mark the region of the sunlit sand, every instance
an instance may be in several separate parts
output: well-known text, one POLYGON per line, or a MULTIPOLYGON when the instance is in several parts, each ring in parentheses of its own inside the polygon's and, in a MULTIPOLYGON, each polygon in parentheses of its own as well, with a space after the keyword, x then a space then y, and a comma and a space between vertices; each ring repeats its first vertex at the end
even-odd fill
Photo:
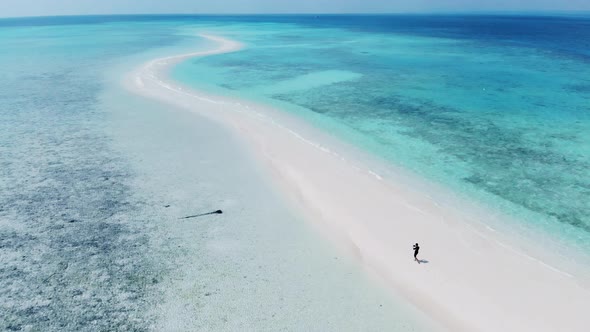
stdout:
POLYGON ((262 105, 196 91, 172 81, 166 76, 171 66, 187 58, 239 51, 244 46, 239 42, 212 35, 201 36, 217 43, 214 49, 149 61, 127 78, 127 87, 137 93, 175 105, 210 118, 233 130, 244 141, 244 147, 257 157, 260 166, 281 190, 286 200, 296 207, 327 239, 346 252, 358 258, 358 263, 424 311, 453 330, 476 331, 586 331, 588 327, 583 317, 590 304, 590 293, 587 281, 542 259, 534 257, 512 245, 506 238, 490 229, 478 226, 460 214, 433 201, 427 193, 412 191, 375 173, 350 151, 342 151, 323 141, 324 134, 281 112, 262 105), (414 261, 411 248, 418 241, 422 248, 419 255, 421 265, 414 261))

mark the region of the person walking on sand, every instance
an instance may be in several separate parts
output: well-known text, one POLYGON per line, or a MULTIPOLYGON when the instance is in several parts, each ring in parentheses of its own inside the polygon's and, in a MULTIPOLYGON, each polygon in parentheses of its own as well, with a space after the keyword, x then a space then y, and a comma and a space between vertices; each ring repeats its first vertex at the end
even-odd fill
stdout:
POLYGON ((413 247, 414 252, 414 256, 415 262, 416 260, 419 264, 420 262, 420 261, 417 257, 418 253, 420 248, 418 243, 416 243, 413 247))

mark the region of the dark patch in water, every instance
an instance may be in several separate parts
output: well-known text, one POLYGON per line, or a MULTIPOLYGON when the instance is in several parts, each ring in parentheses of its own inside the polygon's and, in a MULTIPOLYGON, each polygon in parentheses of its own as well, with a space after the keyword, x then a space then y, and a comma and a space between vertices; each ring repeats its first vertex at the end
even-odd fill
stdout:
POLYGON ((586 94, 590 93, 590 84, 571 84, 567 85, 564 85, 563 87, 566 91, 570 91, 576 93, 582 93, 586 94))
POLYGON ((335 119, 373 138, 385 147, 395 150, 395 142, 390 141, 388 131, 393 130, 429 143, 438 148, 439 158, 453 157, 465 163, 471 175, 462 179, 467 183, 517 205, 568 225, 590 232, 590 205, 582 203, 590 200, 590 192, 576 189, 590 184, 579 182, 590 174, 590 163, 574 155, 566 155, 555 147, 556 139, 574 142, 580 139, 576 134, 563 134, 556 137, 537 137, 535 141, 530 141, 526 135, 535 132, 535 123, 531 123, 529 128, 508 128, 495 123, 492 115, 471 113, 467 116, 464 111, 425 100, 413 100, 392 94, 389 90, 373 90, 362 87, 374 85, 362 79, 378 80, 379 76, 344 82, 313 90, 273 96, 273 98, 302 106, 335 119), (368 118, 374 124, 368 128, 363 125, 368 118), (547 195, 553 195, 554 199, 547 200, 547 195), (375 127, 374 123, 379 123, 379 128, 375 127))

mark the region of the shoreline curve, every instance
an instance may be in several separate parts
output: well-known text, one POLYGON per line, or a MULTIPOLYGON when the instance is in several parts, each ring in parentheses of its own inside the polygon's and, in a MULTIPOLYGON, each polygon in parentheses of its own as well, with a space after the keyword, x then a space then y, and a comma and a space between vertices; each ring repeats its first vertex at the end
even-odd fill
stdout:
POLYGON ((217 47, 209 50, 155 59, 145 64, 126 79, 125 85, 133 92, 199 113, 228 127, 239 137, 273 179, 286 197, 333 241, 358 258, 361 263, 426 313, 453 330, 478 331, 584 331, 587 327, 580 317, 584 317, 584 309, 590 305, 590 294, 587 284, 582 284, 570 274, 517 250, 497 239, 492 228, 488 234, 482 234, 459 216, 414 193, 410 193, 384 179, 377 173, 349 162, 344 156, 284 125, 272 110, 255 105, 198 92, 166 79, 167 70, 184 59, 238 51, 245 47, 242 43, 216 36, 204 34, 200 36, 216 43, 217 47), (410 257, 410 245, 417 241, 423 244, 428 264, 416 264, 410 257), (530 259, 523 262, 519 255, 530 259))

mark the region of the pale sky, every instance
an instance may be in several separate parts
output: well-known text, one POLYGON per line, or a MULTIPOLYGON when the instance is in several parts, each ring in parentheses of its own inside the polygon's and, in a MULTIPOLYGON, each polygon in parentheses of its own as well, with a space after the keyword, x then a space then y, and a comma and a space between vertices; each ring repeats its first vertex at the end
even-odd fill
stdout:
POLYGON ((404 12, 495 11, 590 11, 590 0, 0 0, 0 17, 26 16, 67 15, 85 15, 90 14, 177 13, 181 14, 200 13, 219 13, 223 14, 234 13, 238 14, 245 13, 393 13, 404 12))

